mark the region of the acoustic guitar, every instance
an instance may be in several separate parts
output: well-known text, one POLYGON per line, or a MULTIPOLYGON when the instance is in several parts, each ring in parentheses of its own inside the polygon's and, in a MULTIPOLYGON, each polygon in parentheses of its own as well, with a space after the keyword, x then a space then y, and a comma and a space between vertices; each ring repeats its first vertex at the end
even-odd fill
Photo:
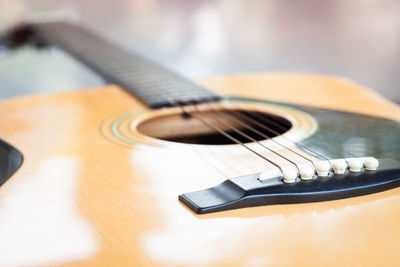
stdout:
POLYGON ((29 44, 38 46, 57 45, 101 75, 110 86, 53 94, 36 95, 5 100, 0 103, 0 266, 313 266, 400 266, 400 159, 400 107, 371 91, 345 78, 305 73, 269 73, 222 76, 191 82, 137 55, 130 54, 91 32, 75 25, 63 23, 44 23, 20 26, 3 37, 3 43, 11 47, 29 44))

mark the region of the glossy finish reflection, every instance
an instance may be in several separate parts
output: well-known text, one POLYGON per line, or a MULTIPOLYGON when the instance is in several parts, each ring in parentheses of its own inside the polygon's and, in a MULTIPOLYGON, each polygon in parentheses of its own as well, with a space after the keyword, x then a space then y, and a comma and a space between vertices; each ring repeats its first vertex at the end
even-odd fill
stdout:
MULTIPOLYGON (((237 160, 234 153, 209 146, 199 150, 190 144, 178 150, 171 146, 121 146, 109 141, 101 134, 100 127, 107 119, 135 110, 146 110, 139 102, 117 87, 110 86, 104 88, 10 100, 0 103, 2 137, 22 150, 26 160, 21 169, 0 188, 0 232, 8 242, 0 241, 0 263, 12 265, 30 265, 99 266, 236 266, 333 265, 375 265, 399 266, 400 234, 400 190, 396 189, 363 197, 320 203, 251 208, 197 216, 180 204, 177 198, 179 194, 209 187, 231 176, 258 169, 259 165, 249 156, 247 160, 237 160), (23 239, 29 240, 22 244, 15 242, 23 239), (26 255, 26 259, 15 256, 26 255)), ((306 95, 317 96, 321 107, 329 107, 397 118, 400 113, 397 106, 350 82, 316 75, 281 74, 259 74, 215 78, 202 81, 203 85, 223 95, 251 97, 301 104, 317 104, 306 95), (336 102, 338 96, 358 96, 359 101, 350 106, 346 101, 336 102), (301 91, 301 95, 293 93, 301 91)))
POLYGON ((76 184, 80 167, 78 162, 70 158, 55 158, 41 161, 38 171, 19 179, 14 179, 0 195, 1 200, 0 209, 0 251, 0 266, 27 266, 44 265, 82 260, 95 254, 98 244, 94 231, 88 221, 79 215, 79 210, 76 205, 76 184))

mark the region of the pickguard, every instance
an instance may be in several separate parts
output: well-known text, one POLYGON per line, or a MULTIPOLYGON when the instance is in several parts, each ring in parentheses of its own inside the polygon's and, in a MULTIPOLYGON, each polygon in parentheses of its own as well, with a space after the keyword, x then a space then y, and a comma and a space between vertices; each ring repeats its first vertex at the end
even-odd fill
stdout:
POLYGON ((229 100, 237 100, 249 102, 276 104, 286 106, 306 112, 310 115, 317 121, 318 127, 317 131, 311 136, 299 142, 303 146, 307 147, 329 158, 335 159, 340 158, 352 157, 353 154, 359 157, 365 157, 372 156, 378 158, 388 158, 400 160, 400 122, 383 118, 376 117, 360 114, 327 109, 262 100, 245 98, 230 97, 229 100))

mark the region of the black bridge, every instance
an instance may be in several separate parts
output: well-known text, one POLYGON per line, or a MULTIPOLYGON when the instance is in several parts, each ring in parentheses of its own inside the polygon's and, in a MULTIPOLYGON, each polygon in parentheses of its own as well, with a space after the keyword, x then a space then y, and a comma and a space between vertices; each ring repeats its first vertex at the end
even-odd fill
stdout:
POLYGON ((374 171, 364 170, 361 172, 347 172, 342 175, 333 174, 327 177, 319 177, 310 181, 300 180, 295 183, 290 184, 282 182, 282 177, 272 178, 262 182, 258 178, 260 174, 248 175, 227 180, 217 186, 204 190, 183 194, 179 196, 179 200, 196 213, 202 214, 234 209, 266 205, 300 203, 325 201, 359 196, 378 192, 394 188, 400 186, 400 161, 389 159, 379 159, 380 165, 378 169, 374 171))

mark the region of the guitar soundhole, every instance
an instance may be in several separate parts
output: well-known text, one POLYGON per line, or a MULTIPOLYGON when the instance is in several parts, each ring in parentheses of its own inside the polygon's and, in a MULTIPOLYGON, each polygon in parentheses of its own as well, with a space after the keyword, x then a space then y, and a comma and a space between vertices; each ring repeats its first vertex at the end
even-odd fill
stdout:
MULTIPOLYGON (((283 134, 291 129, 292 123, 287 119, 273 114, 254 111, 234 109, 236 110, 222 110, 218 112, 213 111, 193 112, 198 116, 210 122, 241 142, 246 143, 254 142, 238 132, 231 129, 222 123, 215 119, 223 120, 231 126, 255 140, 259 141, 274 137, 283 134)), ((174 142, 190 144, 221 145, 234 144, 234 142, 204 124, 192 116, 177 114, 158 117, 143 121, 137 126, 137 130, 143 134, 155 138, 174 142)))

